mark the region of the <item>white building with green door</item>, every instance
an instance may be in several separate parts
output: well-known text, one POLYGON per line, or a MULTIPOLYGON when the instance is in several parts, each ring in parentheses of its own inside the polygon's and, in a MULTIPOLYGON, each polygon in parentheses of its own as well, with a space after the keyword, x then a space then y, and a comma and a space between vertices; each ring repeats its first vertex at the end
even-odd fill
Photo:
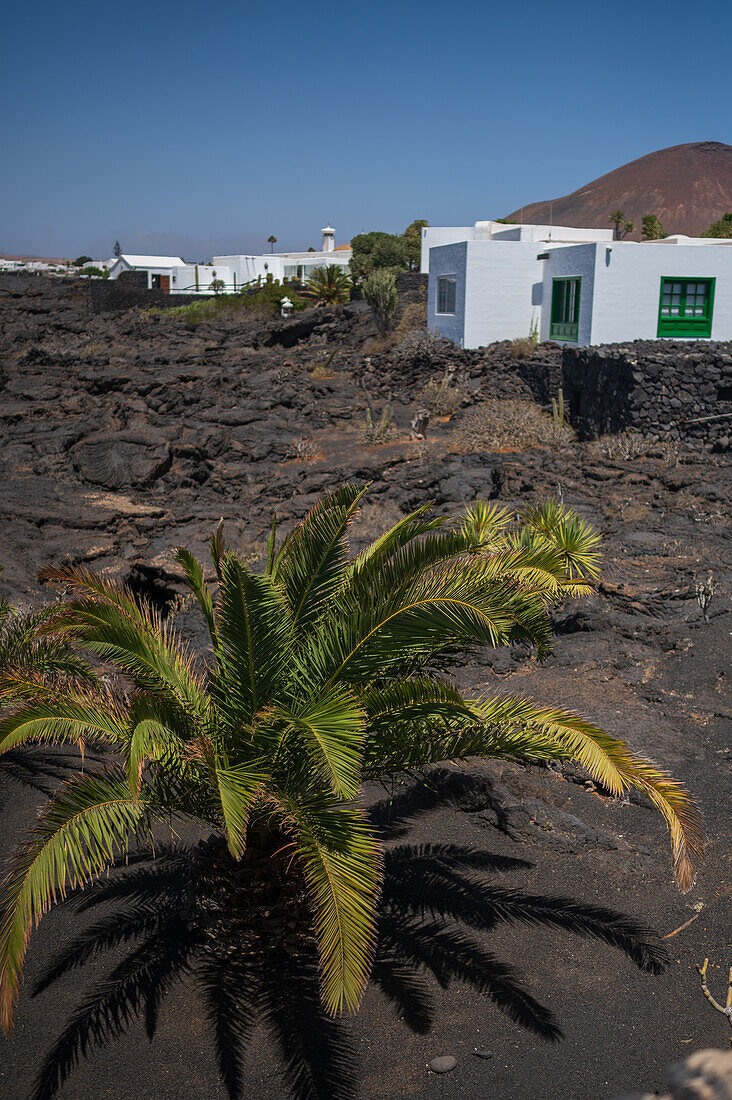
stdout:
POLYGON ((658 338, 732 340, 732 241, 676 236, 644 243, 604 240, 571 242, 542 238, 534 231, 552 227, 532 227, 531 239, 471 239, 429 248, 429 285, 428 326, 464 348, 474 348, 501 340, 536 335, 538 339, 585 345, 658 338))

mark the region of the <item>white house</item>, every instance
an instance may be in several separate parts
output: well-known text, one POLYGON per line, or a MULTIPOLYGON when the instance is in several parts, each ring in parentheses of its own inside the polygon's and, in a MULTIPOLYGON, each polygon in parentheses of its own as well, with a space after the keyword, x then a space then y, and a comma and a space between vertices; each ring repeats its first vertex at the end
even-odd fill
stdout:
POLYGON ((522 225, 518 235, 507 239, 500 227, 497 235, 432 245, 429 249, 428 325, 460 346, 473 349, 496 341, 537 334, 538 339, 585 345, 654 338, 731 340, 732 328, 732 241, 675 237, 653 242, 614 241, 602 230, 574 230, 576 243, 566 239, 567 228, 522 225))
POLYGON ((246 256, 242 255, 214 256, 214 266, 227 265, 234 274, 238 286, 259 280, 265 281, 269 276, 278 281, 293 279, 304 280, 318 267, 337 265, 347 269, 352 257, 352 250, 346 246, 335 247, 335 230, 327 225, 322 231, 322 251, 293 252, 246 256))
POLYGON ((466 241, 519 241, 573 243, 583 241, 611 241, 613 237, 613 229, 605 230, 531 224, 511 224, 495 221, 479 221, 469 227, 423 227, 421 247, 421 273, 429 273, 429 252, 434 247, 466 241))
POLYGON ((224 281, 224 293, 235 293, 246 285, 271 278, 281 282, 287 279, 305 280, 315 268, 333 264, 347 268, 352 256, 351 247, 335 246, 335 229, 327 225, 322 231, 322 251, 293 252, 256 255, 236 255, 214 256, 212 264, 188 264, 180 257, 158 256, 145 256, 125 254, 110 262, 110 278, 116 278, 124 271, 147 271, 149 289, 158 289, 177 294, 195 294, 214 293, 210 286, 213 281, 224 281))
POLYGON ((215 293, 211 285, 215 280, 223 282, 226 290, 232 291, 234 274, 227 264, 187 264, 181 257, 151 256, 143 256, 123 254, 110 267, 110 278, 115 279, 124 271, 143 271, 147 273, 148 289, 159 289, 170 293, 191 294, 215 293))

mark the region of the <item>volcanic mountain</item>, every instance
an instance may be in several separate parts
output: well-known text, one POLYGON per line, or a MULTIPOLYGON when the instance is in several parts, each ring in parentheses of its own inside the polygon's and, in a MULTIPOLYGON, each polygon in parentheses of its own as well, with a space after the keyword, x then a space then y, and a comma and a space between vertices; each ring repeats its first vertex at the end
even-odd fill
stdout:
POLYGON ((599 228, 610 228, 609 214, 619 208, 635 225, 634 239, 639 239, 643 214, 656 214, 668 234, 681 233, 696 237, 725 213, 732 210, 732 146, 717 141, 706 141, 673 146, 651 153, 622 166, 563 197, 531 204, 513 212, 507 219, 530 223, 599 228))

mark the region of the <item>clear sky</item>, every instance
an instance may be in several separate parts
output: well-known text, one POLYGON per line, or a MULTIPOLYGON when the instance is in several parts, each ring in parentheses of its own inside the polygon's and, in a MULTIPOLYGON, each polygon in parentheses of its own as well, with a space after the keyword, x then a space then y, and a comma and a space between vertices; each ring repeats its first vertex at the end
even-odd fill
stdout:
POLYGON ((0 252, 107 257, 117 237, 126 251, 180 253, 190 260, 225 251, 264 251, 269 234, 277 236, 279 250, 320 246, 320 228, 330 221, 339 244, 362 230, 402 231, 415 217, 437 224, 465 224, 505 214, 531 201, 557 197, 638 156, 669 145, 700 140, 732 141, 731 10, 728 0, 664 0, 467 2, 454 0, 340 2, 139 0, 28 0, 5 7, 0 53, 4 92, 0 181, 0 252))

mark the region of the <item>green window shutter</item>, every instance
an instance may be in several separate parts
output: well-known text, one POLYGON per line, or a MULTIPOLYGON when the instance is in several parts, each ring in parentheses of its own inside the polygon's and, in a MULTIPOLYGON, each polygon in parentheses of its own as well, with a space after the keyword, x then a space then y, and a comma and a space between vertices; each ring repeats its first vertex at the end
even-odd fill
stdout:
POLYGON ((711 336, 715 282, 714 278, 703 278, 661 277, 661 284, 657 336, 669 338, 707 338, 711 336))

